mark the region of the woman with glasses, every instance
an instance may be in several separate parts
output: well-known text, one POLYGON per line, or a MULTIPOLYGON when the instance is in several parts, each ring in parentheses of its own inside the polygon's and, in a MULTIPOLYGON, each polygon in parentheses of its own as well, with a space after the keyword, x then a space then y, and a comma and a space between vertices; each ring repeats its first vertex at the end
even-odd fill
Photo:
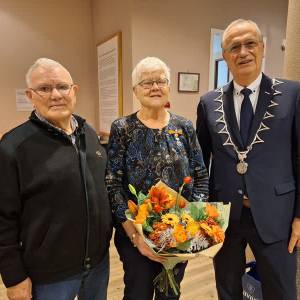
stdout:
MULTIPOLYGON (((132 72, 133 91, 141 106, 140 110, 130 115, 116 120, 112 124, 108 149, 108 161, 106 181, 116 228, 115 239, 115 244, 121 259, 125 273, 124 278, 125 287, 123 300, 152 300, 155 291, 155 299, 180 299, 169 290, 169 297, 154 288, 153 283, 154 278, 162 271, 161 259, 155 256, 145 243, 143 237, 139 235, 131 221, 126 219, 125 213, 128 199, 135 200, 128 188, 128 184, 132 184, 137 190, 147 194, 149 189, 160 180, 177 191, 182 183, 185 176, 193 177, 193 182, 184 189, 183 196, 190 201, 200 201, 206 199, 208 191, 208 182, 207 173, 202 158, 202 153, 191 122, 184 118, 168 112, 165 107, 169 103, 170 87, 170 72, 166 64, 156 57, 147 57, 139 62, 132 72)), ((176 266, 176 279, 179 285, 183 278, 186 263, 181 263, 176 266)))

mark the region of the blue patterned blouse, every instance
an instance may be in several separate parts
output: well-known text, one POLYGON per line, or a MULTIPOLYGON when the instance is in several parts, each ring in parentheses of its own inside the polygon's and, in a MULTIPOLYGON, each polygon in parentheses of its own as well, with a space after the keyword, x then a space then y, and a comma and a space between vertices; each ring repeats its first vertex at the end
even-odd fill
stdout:
POLYGON ((202 153, 191 121, 171 113, 168 125, 162 129, 151 129, 144 125, 137 117, 136 113, 119 119, 113 122, 108 147, 108 161, 106 179, 107 188, 114 218, 117 223, 126 222, 125 211, 127 208, 127 200, 131 199, 136 202, 135 197, 129 192, 128 183, 132 184, 137 190, 147 194, 151 186, 161 180, 170 187, 177 191, 182 183, 185 176, 191 176, 194 181, 190 184, 185 186, 182 195, 190 201, 201 201, 206 200, 208 193, 208 178, 206 169, 203 162, 202 153))

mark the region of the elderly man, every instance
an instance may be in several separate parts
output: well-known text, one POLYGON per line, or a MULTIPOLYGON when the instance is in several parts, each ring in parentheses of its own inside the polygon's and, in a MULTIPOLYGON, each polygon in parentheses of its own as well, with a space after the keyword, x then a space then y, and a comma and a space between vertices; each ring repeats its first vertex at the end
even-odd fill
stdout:
POLYGON ((203 96, 198 106, 197 133, 203 151, 206 167, 210 166, 210 193, 212 201, 230 201, 232 206, 230 222, 223 247, 214 259, 216 282, 219 298, 223 300, 242 300, 242 289, 241 278, 245 270, 245 246, 249 244, 256 258, 258 271, 262 284, 263 300, 296 300, 296 253, 295 246, 299 246, 300 230, 300 199, 299 194, 300 178, 300 83, 266 77, 261 70, 264 48, 261 32, 254 22, 240 19, 233 22, 225 29, 222 42, 223 56, 233 76, 233 80, 227 85, 203 96))
POLYGON ((96 133, 82 118, 73 114, 76 102, 77 85, 73 84, 70 73, 59 63, 48 59, 42 58, 37 60, 27 73, 26 78, 28 88, 26 93, 35 108, 28 121, 15 128, 3 136, 0 145, 0 270, 3 281, 7 288, 8 299, 17 299, 68 300, 74 299, 77 294, 79 299, 106 299, 109 270, 109 260, 108 251, 112 228, 110 208, 104 183, 106 155, 99 143, 96 133))

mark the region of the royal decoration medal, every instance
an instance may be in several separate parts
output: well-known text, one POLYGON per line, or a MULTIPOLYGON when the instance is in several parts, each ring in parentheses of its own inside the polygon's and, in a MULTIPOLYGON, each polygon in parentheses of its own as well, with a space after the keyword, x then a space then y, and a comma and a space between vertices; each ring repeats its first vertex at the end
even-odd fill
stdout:
POLYGON ((242 175, 246 173, 247 171, 248 165, 249 164, 243 161, 241 161, 237 164, 236 168, 237 172, 242 175))
POLYGON ((247 171, 248 167, 248 163, 245 162, 245 160, 247 157, 247 152, 249 151, 243 152, 239 152, 237 151, 239 162, 237 164, 236 169, 239 174, 245 174, 247 171))

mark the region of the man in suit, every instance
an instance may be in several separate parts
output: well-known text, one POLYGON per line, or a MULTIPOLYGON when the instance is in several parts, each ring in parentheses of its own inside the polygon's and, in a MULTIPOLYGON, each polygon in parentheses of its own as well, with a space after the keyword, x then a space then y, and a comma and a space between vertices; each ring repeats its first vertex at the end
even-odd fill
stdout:
POLYGON ((224 31, 222 42, 223 56, 233 76, 233 80, 228 85, 208 93, 201 97, 197 113, 197 133, 202 149, 206 165, 210 172, 210 195, 212 201, 232 202, 230 220, 223 246, 214 259, 218 295, 220 300, 242 300, 242 287, 241 278, 245 271, 245 248, 249 243, 257 262, 258 271, 262 284, 263 300, 296 300, 296 246, 300 246, 300 199, 298 194, 300 186, 299 174, 300 170, 300 84, 295 82, 268 78, 261 70, 264 48, 262 35, 257 25, 253 21, 240 19, 231 23, 224 31))

